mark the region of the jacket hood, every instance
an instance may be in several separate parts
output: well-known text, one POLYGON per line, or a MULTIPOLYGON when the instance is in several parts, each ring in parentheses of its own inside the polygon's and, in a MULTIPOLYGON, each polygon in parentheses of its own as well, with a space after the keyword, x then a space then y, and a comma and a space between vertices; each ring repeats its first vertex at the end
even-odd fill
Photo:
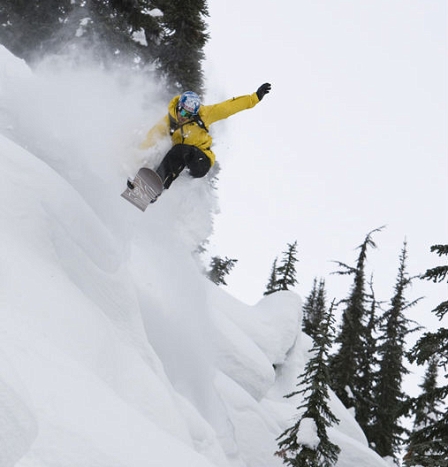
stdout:
POLYGON ((170 101, 170 102, 168 106, 168 111, 171 116, 175 118, 177 117, 177 105, 179 101, 180 97, 180 95, 176 96, 170 101))

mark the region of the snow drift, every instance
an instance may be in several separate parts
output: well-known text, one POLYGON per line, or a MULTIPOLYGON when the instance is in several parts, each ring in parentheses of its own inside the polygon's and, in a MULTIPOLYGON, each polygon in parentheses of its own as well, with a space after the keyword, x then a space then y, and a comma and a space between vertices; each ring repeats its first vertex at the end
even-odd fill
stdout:
MULTIPOLYGON (((136 74, 106 71, 96 67, 76 68, 56 60, 31 71, 24 63, 0 47, 0 215, 1 223, 0 260, 0 467, 34 467, 117 466, 274 467, 282 464, 274 455, 278 435, 294 421, 299 400, 282 398, 293 389, 308 357, 311 340, 300 332, 301 308, 299 297, 289 292, 274 294, 252 308, 232 298, 205 278, 197 250, 212 232, 213 217, 217 211, 217 195, 209 179, 193 180, 184 175, 144 214, 119 197, 126 179, 143 164, 154 166, 163 154, 164 143, 152 153, 136 150, 144 132, 163 114, 166 99, 159 99, 161 89, 136 74)), ((329 435, 342 449, 338 466, 374 467, 386 464, 367 447, 365 438, 353 418, 333 395, 332 409, 341 422, 329 435)))

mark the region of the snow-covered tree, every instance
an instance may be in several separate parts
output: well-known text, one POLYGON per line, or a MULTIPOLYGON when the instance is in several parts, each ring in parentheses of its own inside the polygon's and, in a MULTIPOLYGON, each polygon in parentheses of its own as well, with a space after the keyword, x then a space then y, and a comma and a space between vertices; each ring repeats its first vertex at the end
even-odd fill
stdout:
POLYGON ((79 58, 87 53, 98 61, 105 63, 110 60, 126 58, 137 65, 152 62, 155 58, 155 46, 160 37, 161 31, 158 15, 150 13, 155 10, 151 0, 61 0, 57 2, 53 0, 34 0, 33 2, 17 0, 4 0, 0 6, 3 26, 0 30, 0 37, 4 43, 12 52, 30 62, 46 53, 58 53, 76 50, 79 58))
POLYGON ((19 57, 28 60, 36 53, 40 52, 51 39, 55 32, 60 30, 65 20, 73 9, 72 0, 61 0, 57 2, 45 0, 36 0, 32 1, 22 0, 3 0, 0 3, 0 42, 4 45, 12 52, 19 57))
MULTIPOLYGON (((427 398, 431 400, 433 405, 439 403, 442 407, 440 416, 428 418, 425 426, 413 431, 411 438, 410 453, 407 457, 408 466, 417 465, 436 467, 448 467, 448 406, 445 401, 448 396, 448 383, 431 389, 427 389, 427 398), (419 465, 419 459, 424 459, 419 465)), ((422 365, 437 362, 437 367, 445 370, 448 364, 448 329, 442 326, 435 332, 427 332, 420 338, 409 354, 410 361, 422 365)), ((430 280, 436 283, 444 281, 448 274, 448 264, 428 269, 421 279, 430 280)), ((441 321, 448 311, 448 301, 443 301, 432 311, 441 321)), ((448 255, 448 245, 435 245, 431 247, 431 252, 436 252, 439 256, 448 255)))
POLYGON ((416 304, 420 299, 409 302, 405 296, 405 291, 412 281, 406 270, 407 254, 407 246, 405 241, 400 257, 400 263, 393 296, 391 299, 389 308, 382 316, 379 327, 379 344, 378 349, 379 367, 374 390, 375 406, 373 425, 370 434, 370 443, 380 456, 397 460, 404 430, 399 421, 403 412, 403 406, 407 398, 402 388, 403 377, 409 372, 404 365, 404 358, 406 354, 406 336, 416 330, 413 322, 405 317, 405 311, 416 304))
POLYGON ((10 49, 14 54, 30 62, 48 53, 76 53, 77 61, 86 57, 103 64, 116 63, 130 63, 134 67, 143 68, 149 65, 162 75, 170 92, 177 93, 190 89, 202 94, 203 88, 202 62, 205 57, 203 50, 209 36, 206 32, 205 18, 208 14, 206 0, 58 0, 3 0, 0 4, 0 42, 10 49))
POLYGON ((302 404, 296 408, 300 414, 296 423, 281 434, 277 440, 279 449, 275 454, 283 459, 283 463, 295 467, 332 467, 337 461, 340 448, 329 440, 327 429, 339 421, 331 411, 329 404, 329 386, 330 380, 328 364, 328 353, 331 346, 334 330, 333 303, 329 310, 325 312, 323 318, 317 328, 313 347, 310 351, 312 356, 306 365, 303 374, 299 377, 298 390, 284 397, 302 396, 302 404))
POLYGON ((161 20, 163 31, 157 55, 160 61, 160 68, 173 92, 178 93, 189 90, 202 94, 203 90, 203 73, 201 64, 205 57, 203 49, 209 37, 206 32, 207 26, 204 19, 208 16, 208 10, 206 0, 157 0, 156 3, 163 12, 161 20))

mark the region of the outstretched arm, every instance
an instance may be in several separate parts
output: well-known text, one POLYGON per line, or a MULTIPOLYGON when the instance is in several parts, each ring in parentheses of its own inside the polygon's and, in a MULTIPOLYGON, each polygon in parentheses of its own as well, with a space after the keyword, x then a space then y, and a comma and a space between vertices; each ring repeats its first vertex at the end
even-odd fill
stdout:
POLYGON ((226 118, 238 112, 252 108, 259 103, 264 96, 270 91, 271 86, 268 82, 259 87, 257 91, 252 94, 233 98, 217 104, 206 106, 202 106, 200 112, 201 117, 206 125, 207 125, 226 118))

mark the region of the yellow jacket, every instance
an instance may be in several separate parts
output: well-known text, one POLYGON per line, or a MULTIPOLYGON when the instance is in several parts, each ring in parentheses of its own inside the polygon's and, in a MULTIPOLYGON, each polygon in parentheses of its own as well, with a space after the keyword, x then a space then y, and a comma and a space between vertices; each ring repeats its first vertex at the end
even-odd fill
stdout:
MULTIPOLYGON (((199 116, 207 129, 212 123, 226 118, 238 112, 254 107, 259 101, 257 94, 252 94, 233 98, 217 104, 209 105, 201 105, 199 111, 199 116)), ((212 138, 207 130, 198 125, 196 121, 190 121, 177 128, 171 136, 172 144, 187 144, 196 146, 204 152, 211 160, 211 166, 215 161, 215 155, 211 149, 212 142, 212 138)), ((176 96, 170 102, 168 108, 168 114, 163 117, 147 134, 145 139, 140 146, 141 149, 146 149, 156 144, 157 140, 162 137, 170 135, 170 115, 173 122, 178 123, 177 116, 177 106, 180 96, 176 96)))

